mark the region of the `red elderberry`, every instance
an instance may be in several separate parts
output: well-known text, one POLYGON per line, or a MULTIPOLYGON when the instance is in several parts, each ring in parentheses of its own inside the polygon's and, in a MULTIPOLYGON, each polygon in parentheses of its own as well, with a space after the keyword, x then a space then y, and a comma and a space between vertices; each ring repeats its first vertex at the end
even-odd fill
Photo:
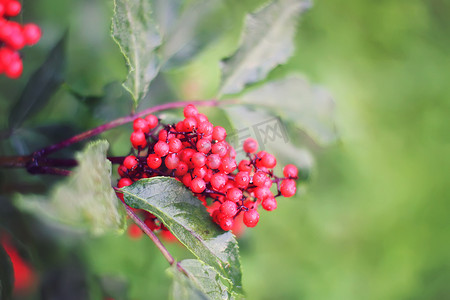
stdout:
POLYGON ((139 148, 143 148, 147 145, 147 141, 145 135, 142 131, 135 131, 131 134, 130 139, 130 141, 134 148, 139 149, 139 148))
POLYGON ((298 171, 297 167, 291 164, 287 164, 283 169, 283 175, 286 177, 294 178, 298 176, 298 171))
POLYGON ((170 148, 168 144, 162 141, 158 141, 155 145, 154 148, 155 154, 161 157, 162 157, 166 156, 169 152, 170 148))
POLYGON ((220 212, 226 216, 229 217, 234 217, 237 213, 238 211, 236 203, 232 201, 228 200, 227 200, 223 202, 220 207, 220 212))
POLYGON ((263 200, 261 204, 264 209, 268 211, 272 211, 276 209, 277 207, 277 202, 275 198, 273 197, 269 197, 264 200, 263 200))
POLYGON ((225 139, 227 135, 226 131, 223 127, 219 126, 215 126, 213 129, 213 131, 212 136, 213 140, 221 141, 225 140, 225 139))
POLYGON ((165 159, 165 164, 168 169, 176 169, 178 165, 179 161, 178 155, 175 153, 169 153, 165 159))
POLYGON ((207 159, 206 163, 209 168, 213 169, 217 169, 219 168, 221 163, 221 159, 219 155, 217 154, 210 154, 207 158, 207 159))
POLYGON ((205 139, 199 139, 196 144, 196 147, 198 151, 206 154, 207 153, 211 150, 211 142, 209 140, 205 139))
POLYGON ((256 140, 252 138, 249 138, 244 141, 243 148, 246 153, 254 153, 256 152, 258 148, 258 144, 256 140))
POLYGON ((226 194, 227 198, 228 199, 234 202, 240 201, 243 195, 243 191, 238 188, 233 188, 235 187, 228 189, 226 194))
POLYGON ((145 118, 146 122, 147 121, 149 129, 151 129, 155 128, 158 124, 159 122, 157 117, 153 115, 147 115, 145 118))
POLYGON ((256 209, 250 209, 244 213, 243 221, 246 226, 249 227, 255 227, 257 224, 259 220, 260 216, 256 209))
POLYGON ((134 131, 139 131, 139 130, 143 132, 143 133, 147 133, 149 132, 149 128, 148 123, 145 119, 140 118, 136 118, 133 123, 133 127, 134 131))
POLYGON ((170 138, 168 142, 169 147, 169 151, 172 152, 177 153, 181 150, 183 146, 182 147, 182 142, 177 138, 170 138))
POLYGON ((158 155, 154 154, 150 154, 147 158, 147 165, 152 169, 157 169, 161 166, 162 160, 158 155))
POLYGON ((132 155, 125 157, 123 164, 127 169, 131 170, 137 166, 138 165, 138 161, 136 157, 132 155))
POLYGON ((188 104, 184 109, 183 112, 185 117, 187 118, 191 117, 195 117, 198 113, 198 112, 197 108, 193 105, 192 104, 188 104))
POLYGON ((280 185, 280 190, 281 194, 285 197, 289 197, 293 196, 296 192, 296 184, 294 180, 292 179, 285 179, 287 180, 283 180, 280 185))
POLYGON ((202 193, 206 188, 206 184, 204 180, 200 178, 195 178, 191 181, 190 185, 191 189, 194 193, 202 193))

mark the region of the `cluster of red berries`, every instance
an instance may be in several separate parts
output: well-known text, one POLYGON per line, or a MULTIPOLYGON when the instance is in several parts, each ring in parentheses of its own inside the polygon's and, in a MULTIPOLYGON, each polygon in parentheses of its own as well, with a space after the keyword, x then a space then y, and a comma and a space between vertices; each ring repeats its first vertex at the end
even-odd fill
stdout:
POLYGON ((31 23, 23 25, 13 21, 9 20, 9 18, 17 16, 20 12, 22 8, 21 3, 16 0, 0 0, 0 74, 5 73, 6 76, 13 79, 17 79, 21 76, 23 69, 22 59, 18 51, 27 46, 33 45, 38 42, 41 36, 41 29, 36 25, 31 23))
MULTIPOLYGON (((133 126, 134 130, 130 138, 131 143, 138 152, 124 158, 123 164, 119 166, 118 171, 121 178, 118 183, 119 188, 130 185, 136 180, 157 176, 171 176, 180 181, 193 192, 206 207, 215 222, 224 230, 235 229, 238 221, 242 220, 247 227, 257 226, 260 216, 257 210, 259 206, 268 211, 278 208, 276 198, 280 196, 291 197, 296 193, 296 179, 298 179, 298 169, 293 165, 284 166, 282 178, 275 176, 273 170, 277 163, 276 158, 271 154, 264 151, 258 151, 258 142, 250 137, 244 142, 243 148, 249 158, 236 163, 236 153, 232 146, 226 142, 227 131, 222 127, 213 125, 204 114, 200 113, 194 105, 187 105, 184 109, 184 119, 176 124, 170 125, 161 124, 155 115, 148 115, 145 119, 141 118, 134 120, 133 126)), ((146 218, 146 223, 152 230, 165 229, 155 216, 147 213, 146 218)))

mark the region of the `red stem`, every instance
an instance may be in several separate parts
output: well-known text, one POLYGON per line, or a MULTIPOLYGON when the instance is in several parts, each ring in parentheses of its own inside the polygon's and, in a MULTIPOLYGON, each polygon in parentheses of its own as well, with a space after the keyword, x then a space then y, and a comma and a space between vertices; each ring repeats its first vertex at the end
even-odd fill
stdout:
POLYGON ((42 149, 36 152, 39 156, 44 156, 83 140, 99 134, 108 130, 133 121, 137 118, 159 111, 176 108, 180 108, 185 106, 188 104, 192 104, 202 106, 216 106, 220 103, 225 103, 224 101, 220 102, 215 99, 210 100, 204 100, 185 102, 173 102, 160 105, 153 107, 148 108, 140 112, 124 117, 115 120, 79 134, 61 142, 42 149))

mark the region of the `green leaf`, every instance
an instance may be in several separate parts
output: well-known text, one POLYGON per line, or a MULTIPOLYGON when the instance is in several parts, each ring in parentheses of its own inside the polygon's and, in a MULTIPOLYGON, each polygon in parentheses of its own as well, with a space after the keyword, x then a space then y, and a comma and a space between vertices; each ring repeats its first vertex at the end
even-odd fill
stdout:
MULTIPOLYGON (((174 276, 174 285, 172 290, 174 295, 181 294, 194 290, 193 294, 195 294, 195 290, 200 290, 207 299, 234 299, 235 295, 232 297, 227 290, 227 286, 223 283, 220 276, 216 270, 200 261, 195 259, 188 259, 180 262, 179 265, 185 270, 189 277, 187 277, 176 268, 175 265, 171 268, 172 272, 177 272, 174 276)), ((180 297, 173 299, 190 299, 192 298, 180 297)))
POLYGON ((236 52, 230 57, 223 61, 222 70, 222 81, 219 95, 238 93, 248 84, 264 79, 270 71, 278 65, 286 62, 293 52, 294 48, 293 40, 298 20, 301 13, 310 6, 310 0, 279 0, 271 2, 254 13, 247 15, 240 46, 236 52))
POLYGON ((159 71, 160 63, 155 50, 161 43, 161 37, 159 33, 154 19, 150 0, 114 0, 114 15, 112 21, 112 35, 114 39, 119 46, 126 60, 129 72, 128 77, 123 84, 126 89, 130 92, 137 106, 138 102, 146 95, 150 82, 155 78, 159 71))
POLYGON ((158 14, 161 27, 164 28, 164 42, 159 50, 164 63, 164 68, 167 69, 181 66, 188 62, 198 55, 202 50, 219 38, 224 31, 218 30, 220 28, 229 28, 233 19, 227 16, 228 8, 223 0, 200 0, 192 1, 182 9, 179 1, 170 0, 172 1, 163 0, 164 5, 157 1, 158 14), (164 19, 160 16, 166 16, 164 19))
POLYGON ((38 70, 32 75, 19 98, 12 109, 9 118, 9 128, 12 130, 21 126, 23 122, 44 107, 45 105, 64 80, 64 74, 66 62, 65 48, 66 36, 65 34, 53 48, 44 62, 38 70))
POLYGON ((173 178, 167 177, 154 177, 152 178, 139 180, 130 186, 123 188, 125 202, 132 207, 146 210, 158 217, 170 230, 195 256, 208 265, 214 268, 221 276, 229 281, 232 286, 232 290, 238 293, 242 292, 240 260, 239 262, 238 246, 235 238, 231 232, 224 232, 218 226, 212 222, 211 218, 202 204, 183 184, 173 178))
POLYGON ((264 108, 268 112, 290 122, 313 138, 319 143, 324 145, 335 141, 337 137, 335 126, 335 104, 333 99, 329 93, 321 87, 310 84, 305 78, 297 74, 293 74, 285 78, 268 82, 238 97, 242 103, 252 106, 264 108))
POLYGON ((11 299, 14 281, 14 277, 12 264, 10 259, 8 255, 0 243, 0 300, 6 300, 11 299))
POLYGON ((209 300, 210 298, 189 278, 184 274, 178 270, 175 264, 168 270, 169 275, 173 278, 172 285, 171 289, 169 293, 169 299, 174 300, 182 300, 186 299, 195 300, 209 300))
POLYGON ((223 108, 233 127, 234 132, 229 132, 227 140, 237 151, 237 159, 245 159, 246 155, 242 148, 244 140, 248 137, 253 137, 258 141, 260 150, 264 150, 274 154, 277 157, 278 165, 281 166, 288 164, 294 164, 300 168, 300 176, 305 180, 312 168, 314 160, 311 154, 306 148, 307 144, 305 140, 300 141, 299 132, 296 132, 281 119, 270 113, 270 111, 262 109, 258 107, 253 108, 240 105, 238 106, 229 106, 223 108))
POLYGON ((117 197, 111 186, 111 162, 106 159, 106 152, 109 146, 108 141, 99 141, 89 144, 83 152, 77 154, 76 158, 79 164, 68 178, 54 188, 50 193, 49 200, 42 196, 18 196, 15 203, 22 209, 35 214, 45 219, 59 222, 67 225, 89 230, 93 234, 98 235, 108 231, 122 231, 125 224, 125 215, 123 206, 119 202, 117 197))

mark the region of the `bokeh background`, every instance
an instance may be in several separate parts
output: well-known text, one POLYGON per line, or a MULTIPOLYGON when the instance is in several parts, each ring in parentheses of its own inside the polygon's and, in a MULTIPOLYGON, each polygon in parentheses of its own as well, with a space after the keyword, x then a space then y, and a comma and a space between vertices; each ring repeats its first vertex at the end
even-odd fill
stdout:
MULTIPOLYGON (((240 242, 245 290, 249 299, 450 299, 450 202, 450 86, 447 81, 450 75, 450 3, 442 0, 371 1, 316 1, 298 25, 295 54, 286 65, 276 68, 268 77, 279 78, 292 72, 302 72, 313 82, 325 86, 335 97, 338 141, 326 147, 316 145, 310 149, 315 161, 308 184, 304 185, 300 196, 280 201, 276 212, 263 214, 259 226, 245 233, 240 242)), ((119 85, 126 75, 124 60, 109 35, 112 1, 24 0, 23 20, 36 22, 43 27, 44 35, 40 43, 24 52, 25 73, 17 82, 0 77, 0 128, 7 128, 9 112, 31 74, 43 61, 49 50, 64 33, 68 31, 66 82, 55 94, 47 105, 0 144, 3 154, 27 154, 38 148, 117 117, 130 110, 132 102, 119 85)), ((166 273, 167 263, 148 239, 132 240, 126 235, 97 238, 69 237, 60 232, 31 230, 35 220, 18 212, 8 205, 14 192, 43 193, 58 179, 48 176, 31 176, 23 170, 2 170, 0 174, 3 210, 0 223, 16 237, 26 258, 37 271, 44 290, 60 295, 101 299, 102 291, 117 295, 127 292, 129 299, 167 299, 170 281, 166 273)), ((187 66, 164 74, 152 83, 154 93, 141 104, 141 109, 159 102, 188 99, 207 99, 213 96, 219 82, 219 60, 235 50, 244 14, 259 6, 262 1, 227 1, 222 16, 233 24, 187 66)), ((130 127, 124 126, 104 136, 112 141, 112 153, 121 155, 129 150, 128 138, 130 127)), ((180 259, 190 256, 178 244, 169 244, 170 250, 180 259)), ((17 298, 36 298, 18 293, 17 298)), ((71 154, 75 148, 61 154, 71 154)), ((33 291, 40 289, 36 282, 33 291)))

